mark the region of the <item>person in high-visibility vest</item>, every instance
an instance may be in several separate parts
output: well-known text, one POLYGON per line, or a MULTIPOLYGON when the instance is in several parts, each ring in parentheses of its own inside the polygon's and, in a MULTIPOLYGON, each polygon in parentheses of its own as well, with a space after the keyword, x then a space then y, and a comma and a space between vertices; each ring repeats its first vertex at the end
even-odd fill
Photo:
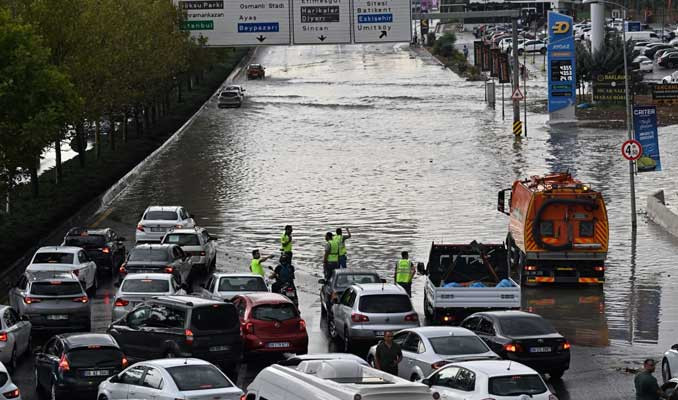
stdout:
POLYGON ((323 262, 323 270, 326 281, 330 277, 333 271, 338 268, 340 243, 333 238, 333 234, 331 232, 327 232, 325 238, 326 241, 323 262))
POLYGON ((349 228, 346 228, 347 233, 344 237, 341 227, 336 229, 336 234, 334 238, 339 244, 339 253, 338 268, 347 268, 347 253, 345 241, 351 238, 351 234, 349 228))
POLYGON ((411 298, 411 290, 412 280, 415 274, 416 270, 414 264, 409 259, 409 255, 407 251, 403 251, 401 254, 401 259, 397 262, 396 266, 395 275, 395 281, 398 285, 402 286, 411 298))
POLYGON ((281 249, 282 255, 284 255, 287 260, 291 263, 292 257, 292 230, 293 230, 291 225, 286 225, 284 229, 284 233, 282 235, 280 240, 281 242, 281 249))
POLYGON ((260 253, 258 249, 252 250, 252 258, 250 266, 251 273, 265 277, 264 269, 261 263, 273 257, 273 255, 269 255, 262 258, 260 253))

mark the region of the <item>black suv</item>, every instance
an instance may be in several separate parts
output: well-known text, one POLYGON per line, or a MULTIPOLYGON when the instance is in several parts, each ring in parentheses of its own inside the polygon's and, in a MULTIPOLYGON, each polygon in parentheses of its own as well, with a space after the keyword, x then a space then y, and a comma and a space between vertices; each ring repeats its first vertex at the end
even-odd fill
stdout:
POLYGON ((376 272, 370 271, 353 270, 345 269, 335 269, 328 280, 320 279, 318 282, 323 285, 320 292, 321 304, 321 315, 325 316, 328 310, 332 310, 332 299, 337 298, 349 287, 355 284, 378 283, 384 282, 376 272))
POLYGON ((124 260, 126 255, 126 249, 124 243, 125 238, 118 236, 116 232, 109 228, 95 229, 75 227, 70 229, 64 238, 63 246, 71 246, 80 247, 84 249, 90 258, 94 260, 98 268, 104 268, 114 272, 118 269, 124 260))
POLYGON ((108 331, 117 341, 127 356, 136 361, 159 358, 186 357, 196 357, 220 365, 226 372, 234 376, 242 356, 242 344, 239 319, 234 305, 229 302, 224 302, 190 296, 158 296, 139 305, 109 326, 108 331))
POLYGON ((52 336, 35 354, 35 370, 36 387, 38 392, 47 392, 52 399, 73 398, 75 394, 96 395, 99 383, 111 376, 118 373, 127 366, 127 360, 114 339, 108 334, 77 333, 52 336))

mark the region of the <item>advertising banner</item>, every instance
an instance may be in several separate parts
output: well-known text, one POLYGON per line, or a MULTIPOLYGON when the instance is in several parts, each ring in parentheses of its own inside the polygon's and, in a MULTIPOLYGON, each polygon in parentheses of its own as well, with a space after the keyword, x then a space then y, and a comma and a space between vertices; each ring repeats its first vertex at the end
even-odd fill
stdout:
POLYGON ((491 49, 490 53, 491 57, 491 74, 489 74, 493 77, 498 77, 499 75, 500 63, 500 55, 501 53, 499 49, 491 49))
MULTIPOLYGON (((569 16, 554 12, 548 12, 549 40, 547 52, 548 63, 548 111, 551 113, 558 112, 558 118, 567 119, 574 118, 574 108, 576 104, 575 58, 575 45, 572 25, 573 19, 569 16)), ((554 119, 553 114, 550 119, 554 119)))
POLYGON ((652 91, 653 99, 656 103, 665 104, 673 104, 678 103, 678 84, 655 84, 652 91))
POLYGON ((594 101, 609 104, 625 105, 625 76, 622 74, 599 74, 593 78, 593 97, 594 101))
POLYGON ((490 49, 489 45, 483 44, 482 47, 483 56, 482 59, 482 66, 481 70, 484 71, 490 71, 491 67, 490 58, 490 49))
POLYGON ((642 155, 636 162, 638 172, 661 171, 661 163, 659 150, 657 121, 656 106, 633 106, 634 138, 641 144, 642 150, 642 155))
POLYGON ((482 41, 474 41, 474 66, 479 67, 481 66, 482 60, 482 45, 483 47, 482 41))
POLYGON ((499 83, 510 83, 511 80, 510 75, 511 72, 509 64, 509 58, 508 54, 500 53, 499 70, 499 83))

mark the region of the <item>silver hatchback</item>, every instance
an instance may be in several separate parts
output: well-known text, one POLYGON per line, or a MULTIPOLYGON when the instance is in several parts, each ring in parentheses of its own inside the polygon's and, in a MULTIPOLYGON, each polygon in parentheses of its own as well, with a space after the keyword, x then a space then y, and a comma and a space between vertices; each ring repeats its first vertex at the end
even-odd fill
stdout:
POLYGON ((372 284, 359 284, 353 285, 344 291, 340 298, 334 301, 331 314, 328 318, 328 331, 333 338, 340 339, 344 345, 344 351, 349 352, 353 342, 375 342, 383 338, 385 331, 396 331, 420 326, 418 315, 414 310, 409 297, 401 285, 374 283, 372 284))

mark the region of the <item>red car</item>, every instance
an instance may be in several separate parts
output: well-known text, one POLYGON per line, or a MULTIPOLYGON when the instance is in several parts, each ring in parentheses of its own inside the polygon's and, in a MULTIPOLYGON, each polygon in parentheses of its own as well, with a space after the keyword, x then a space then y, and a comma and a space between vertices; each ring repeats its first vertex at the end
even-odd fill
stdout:
POLYGON ((245 354, 260 353, 287 353, 306 354, 308 350, 308 337, 305 321, 301 318, 297 307, 286 297, 276 293, 263 292, 239 295, 232 300, 239 314, 245 354))
POLYGON ((265 79, 265 68, 260 64, 250 64, 247 69, 247 78, 248 80, 253 79, 265 79))

